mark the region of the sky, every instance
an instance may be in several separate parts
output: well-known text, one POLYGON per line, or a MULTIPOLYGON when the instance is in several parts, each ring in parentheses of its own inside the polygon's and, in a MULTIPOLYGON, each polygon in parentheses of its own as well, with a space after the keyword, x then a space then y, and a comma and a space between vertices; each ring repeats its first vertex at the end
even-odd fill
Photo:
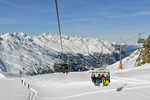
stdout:
MULTIPOLYGON (((150 0, 58 0, 59 12, 60 17, 61 29, 62 33, 73 36, 86 37, 94 37, 105 40, 112 41, 120 41, 121 36, 123 40, 137 41, 138 37, 131 39, 139 33, 145 33, 140 36, 145 39, 150 33, 150 0)), ((4 33, 9 32, 11 33, 16 32, 23 32, 31 36, 37 36, 45 32, 58 33, 57 19, 56 12, 55 4, 54 0, 0 0, 0 32, 4 33)))

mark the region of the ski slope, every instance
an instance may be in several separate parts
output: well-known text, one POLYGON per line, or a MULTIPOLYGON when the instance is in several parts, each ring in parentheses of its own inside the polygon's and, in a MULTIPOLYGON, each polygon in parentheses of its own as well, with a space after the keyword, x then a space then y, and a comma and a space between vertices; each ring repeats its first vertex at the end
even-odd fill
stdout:
POLYGON ((150 96, 149 91, 150 93, 150 64, 146 64, 138 67, 134 66, 134 64, 138 56, 139 52, 136 51, 130 56, 124 59, 123 60, 123 69, 119 71, 118 66, 119 62, 116 63, 110 66, 108 66, 110 70, 111 74, 111 83, 107 86, 102 86, 102 85, 99 87, 94 85, 91 80, 91 71, 81 72, 70 72, 69 74, 57 73, 53 73, 49 74, 32 76, 28 76, 20 78, 6 74, 4 75, 0 74, 0 94, 1 100, 94 100, 101 100, 99 99, 106 100, 137 100, 149 100, 150 96), (32 88, 28 89, 24 84, 21 84, 21 79, 23 79, 26 84, 30 84, 32 88))
POLYGON ((140 68, 135 68, 131 70, 126 70, 126 69, 115 71, 111 70, 111 82, 109 86, 105 87, 99 86, 101 87, 96 87, 91 81, 90 74, 92 73, 88 72, 73 72, 68 74, 58 73, 43 75, 32 76, 24 77, 25 82, 30 84, 33 88, 29 89, 22 84, 21 85, 20 78, 1 78, 0 81, 1 85, 0 86, 0 94, 1 100, 94 100, 100 100, 98 99, 107 100, 123 100, 130 100, 134 99, 139 100, 149 100, 150 96, 149 91, 150 93, 150 74, 149 72, 150 68, 148 63, 147 65, 145 65, 140 68))

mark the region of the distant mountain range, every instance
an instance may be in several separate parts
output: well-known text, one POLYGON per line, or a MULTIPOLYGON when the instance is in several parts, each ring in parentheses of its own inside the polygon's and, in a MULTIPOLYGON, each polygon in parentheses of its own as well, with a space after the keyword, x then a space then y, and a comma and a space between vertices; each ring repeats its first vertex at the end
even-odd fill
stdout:
MULTIPOLYGON (((58 34, 46 33, 43 34, 38 36, 29 36, 23 33, 8 33, 2 34, 1 32, 0 37, 0 69, 1 71, 15 74, 22 74, 33 75, 47 73, 53 72, 54 68, 53 67, 54 63, 58 61, 59 59, 58 54, 59 56, 59 52, 61 52, 60 43, 60 38, 58 34)), ((63 48, 64 52, 64 53, 73 55, 76 60, 80 63, 81 63, 81 59, 84 60, 84 63, 90 66, 96 66, 93 61, 94 58, 97 63, 98 59, 94 57, 95 53, 104 54, 108 54, 112 57, 111 58, 108 62, 108 64, 111 64, 119 60, 119 53, 120 52, 116 51, 115 44, 117 44, 118 43, 113 43, 106 41, 94 38, 80 38, 82 37, 72 36, 62 35, 63 48)), ((134 51, 131 50, 135 49, 135 50, 140 47, 140 46, 136 44, 131 44, 133 45, 128 45, 122 49, 130 52, 126 53, 123 57, 125 57, 129 55, 134 51)))

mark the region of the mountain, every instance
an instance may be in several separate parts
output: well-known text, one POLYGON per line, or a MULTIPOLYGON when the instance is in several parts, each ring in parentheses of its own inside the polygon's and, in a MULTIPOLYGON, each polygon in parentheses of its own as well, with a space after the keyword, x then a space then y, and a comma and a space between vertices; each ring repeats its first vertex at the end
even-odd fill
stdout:
POLYGON ((27 34, 21 33, 15 33, 11 34, 9 33, 5 33, 7 34, 2 34, 0 35, 1 39, 0 44, 0 69, 5 72, 15 73, 20 74, 37 74, 49 72, 53 71, 51 70, 53 63, 55 60, 57 52, 49 48, 43 47, 33 42, 33 41, 32 37, 25 35, 27 34))
POLYGON ((95 86, 91 79, 91 69, 90 71, 82 72, 70 72, 69 74, 57 73, 48 74, 42 75, 31 76, 15 77, 11 77, 11 79, 9 75, 5 76, 7 78, 1 78, 1 73, 0 76, 0 94, 1 100, 94 100, 101 100, 99 99, 106 100, 130 100, 134 99, 139 100, 149 100, 150 96, 149 94, 150 90, 150 74, 149 72, 150 68, 150 64, 145 64, 139 67, 134 67, 134 63, 135 63, 139 53, 139 49, 132 54, 132 55, 128 57, 123 59, 124 64, 123 69, 117 69, 118 62, 113 65, 112 66, 110 70, 110 82, 108 86, 103 86, 101 83, 100 86, 95 86), (28 88, 28 84, 32 87, 28 88), (21 79, 23 79, 23 84, 21 80, 21 79))
MULTIPOLYGON (((0 70, 4 72, 12 73, 17 74, 22 74, 33 75, 47 73, 53 72, 54 69, 53 66, 55 62, 59 61, 59 55, 61 51, 60 48, 60 38, 58 34, 45 33, 41 35, 37 36, 29 36, 21 32, 19 33, 14 32, 16 33, 10 33, 0 34, 0 70)), ((73 58, 76 59, 79 64, 81 64, 84 59, 84 63, 90 66, 98 66, 94 61, 98 62, 99 58, 94 56, 96 55, 94 54, 110 55, 112 59, 109 59, 108 64, 111 64, 119 60, 119 52, 115 50, 115 46, 110 42, 94 38, 83 38, 75 36, 72 36, 62 35, 63 49, 64 53, 73 55, 73 58)), ((138 48, 140 46, 132 45, 128 45, 130 48, 130 50, 134 48, 138 48)), ((130 55, 128 54, 123 57, 130 55)))
POLYGON ((146 41, 145 48, 141 49, 139 56, 137 59, 135 64, 136 66, 140 66, 147 63, 150 63, 150 34, 146 41))
MULTIPOLYGON (((70 72, 69 74, 57 73, 47 74, 43 75, 29 76, 16 77, 4 72, 1 74, 0 72, 0 96, 2 100, 14 100, 46 100, 55 99, 76 100, 94 100, 99 100, 100 98, 106 100, 114 100, 118 99, 131 100, 131 99, 144 100, 142 99, 148 100, 150 97, 149 93, 150 89, 150 74, 149 72, 150 68, 150 64, 144 64, 139 67, 135 67, 135 64, 136 60, 140 54, 140 49, 134 51, 131 55, 123 59, 123 69, 118 69, 119 62, 114 63, 113 65, 107 66, 107 68, 110 72, 110 82, 108 86, 104 86, 101 84, 100 86, 96 86, 92 83, 91 76, 91 71, 93 70, 82 72, 70 72), (23 80, 23 84, 22 82, 21 80, 23 80), (30 86, 30 88, 27 87, 30 86)), ((40 58, 43 59, 45 58, 40 58)))

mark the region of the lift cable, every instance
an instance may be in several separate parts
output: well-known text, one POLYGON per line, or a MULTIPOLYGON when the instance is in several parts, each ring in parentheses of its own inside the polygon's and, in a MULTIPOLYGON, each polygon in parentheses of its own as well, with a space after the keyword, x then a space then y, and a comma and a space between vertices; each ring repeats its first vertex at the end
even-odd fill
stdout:
MULTIPOLYGON (((60 37, 61 50, 61 55, 63 54, 63 50, 62 37, 61 29, 60 24, 59 13, 57 0, 55 0, 56 9, 57 15, 58 26, 60 37)), ((63 56, 61 56, 61 57, 62 57, 63 56)))
POLYGON ((142 49, 142 47, 140 47, 138 48, 133 49, 126 51, 124 51, 125 53, 134 51, 140 49, 142 49))
POLYGON ((139 34, 142 35, 148 32, 150 32, 150 30, 146 30, 148 31, 145 31, 141 33, 139 33, 127 39, 123 40, 125 42, 130 41, 135 38, 139 36, 139 34))

